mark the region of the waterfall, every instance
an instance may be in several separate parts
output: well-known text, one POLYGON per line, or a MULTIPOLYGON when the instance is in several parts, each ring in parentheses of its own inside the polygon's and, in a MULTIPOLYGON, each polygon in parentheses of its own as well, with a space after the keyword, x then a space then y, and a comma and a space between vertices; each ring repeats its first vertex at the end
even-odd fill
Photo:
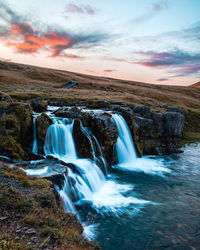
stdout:
POLYGON ((37 134, 36 121, 37 117, 33 117, 33 143, 32 152, 33 154, 37 154, 38 153, 37 142, 37 134))
POLYGON ((127 124, 122 116, 118 114, 113 114, 112 117, 115 122, 118 129, 119 135, 116 145, 117 152, 119 164, 123 164, 128 162, 132 162, 136 161, 137 155, 136 156, 136 151, 133 143, 131 134, 127 124))
POLYGON ((117 154, 118 158, 118 162, 117 167, 126 170, 134 171, 143 172, 150 174, 154 174, 163 175, 163 172, 170 172, 170 170, 164 167, 162 162, 157 160, 151 159, 148 157, 137 158, 137 156, 136 152, 132 138, 130 131, 126 122, 122 116, 118 114, 113 114, 112 117, 118 129, 119 135, 116 145, 117 154))
MULTIPOLYGON (((88 202, 96 210, 101 213, 113 211, 118 213, 123 212, 123 206, 127 207, 131 204, 145 204, 149 202, 147 201, 131 197, 126 197, 122 194, 127 192, 133 188, 132 186, 123 184, 124 185, 119 184, 113 179, 107 180, 98 165, 97 157, 103 158, 98 141, 90 131, 81 124, 81 128, 87 138, 90 141, 94 160, 86 158, 78 158, 72 132, 74 123, 73 119, 60 118, 52 117, 53 123, 48 129, 45 140, 44 151, 46 156, 50 155, 69 164, 68 172, 65 178, 65 183, 62 190, 57 190, 64 203, 67 211, 75 212, 74 204, 80 204, 83 202, 88 202)), ((103 159, 105 164, 106 164, 105 160, 103 159)))
POLYGON ((74 122, 73 120, 70 124, 70 120, 65 118, 60 120, 55 118, 54 120, 53 118, 53 124, 49 126, 45 140, 44 151, 46 155, 50 155, 56 158, 60 159, 65 160, 65 157, 68 161, 70 160, 77 159, 75 145, 73 138, 72 133, 74 122))
POLYGON ((103 156, 101 148, 97 139, 92 133, 89 129, 83 126, 82 122, 79 124, 81 125, 81 129, 85 136, 89 139, 92 151, 93 158, 96 164, 98 165, 99 160, 103 163, 103 167, 105 171, 106 175, 107 173, 107 163, 103 156))
MULTIPOLYGON (((50 155, 63 161, 67 163, 72 163, 76 169, 75 174, 70 168, 68 171, 68 176, 75 181, 73 182, 77 184, 71 190, 75 196, 80 200, 90 200, 92 194, 100 189, 103 184, 105 180, 104 175, 100 169, 97 165, 96 162, 89 159, 79 159, 77 156, 76 149, 72 133, 73 129, 74 121, 70 121, 69 119, 59 119, 55 118, 52 125, 48 129, 45 141, 44 151, 46 155, 50 155)), ((94 158, 96 158, 95 152, 91 138, 87 132, 86 128, 82 127, 85 132, 86 137, 87 136, 91 143, 94 158)), ((65 183, 69 182, 66 179, 65 183)))
POLYGON ((69 178, 65 175, 64 174, 65 179, 63 188, 61 189, 57 186, 55 184, 55 188, 63 202, 64 208, 65 211, 70 212, 74 214, 75 214, 79 215, 78 214, 75 208, 71 199, 70 198, 69 193, 70 189, 68 179, 69 178))

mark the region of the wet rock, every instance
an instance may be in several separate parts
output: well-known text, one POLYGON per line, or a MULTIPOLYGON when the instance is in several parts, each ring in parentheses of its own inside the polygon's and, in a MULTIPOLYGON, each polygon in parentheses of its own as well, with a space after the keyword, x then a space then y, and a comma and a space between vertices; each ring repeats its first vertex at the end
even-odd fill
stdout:
POLYGON ((63 174, 56 174, 58 175, 54 175, 46 178, 46 179, 50 180, 53 184, 58 186, 60 190, 61 189, 62 189, 64 184, 65 178, 63 174))
POLYGON ((39 98, 35 98, 29 101, 34 111, 34 112, 41 113, 46 111, 47 110, 47 106, 48 106, 47 102, 42 99, 43 98, 37 97, 39 98))
POLYGON ((80 108, 76 107, 64 107, 60 108, 56 111, 54 112, 55 116, 60 117, 73 118, 73 119, 77 118, 79 119, 83 119, 83 118, 86 114, 82 112, 80 108))
POLYGON ((80 120, 76 119, 74 123, 73 130, 73 136, 75 143, 78 157, 81 158, 89 158, 93 160, 92 150, 90 142, 87 136, 82 132, 80 124, 80 120))
POLYGON ((43 146, 45 142, 45 139, 47 131, 49 127, 52 124, 52 120, 44 113, 41 114, 43 115, 38 116, 36 120, 36 127, 37 135, 38 149, 39 153, 43 154, 43 146))

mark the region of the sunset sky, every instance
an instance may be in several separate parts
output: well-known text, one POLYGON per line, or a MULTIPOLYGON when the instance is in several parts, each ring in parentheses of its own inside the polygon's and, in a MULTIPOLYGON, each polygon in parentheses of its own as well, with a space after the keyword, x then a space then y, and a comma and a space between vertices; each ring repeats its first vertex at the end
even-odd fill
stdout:
POLYGON ((83 73, 159 84, 188 85, 199 81, 200 75, 200 0, 126 0, 122 1, 116 0, 78 0, 74 1, 62 0, 0 0, 0 58, 16 62, 65 70, 83 73))

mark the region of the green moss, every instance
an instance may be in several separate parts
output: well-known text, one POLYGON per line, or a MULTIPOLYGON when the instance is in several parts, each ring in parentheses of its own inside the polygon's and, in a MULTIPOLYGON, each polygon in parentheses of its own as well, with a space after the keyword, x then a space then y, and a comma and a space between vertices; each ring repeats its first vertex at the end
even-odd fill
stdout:
POLYGON ((184 128, 182 137, 178 139, 178 145, 179 147, 184 146, 184 145, 189 143, 200 142, 200 113, 192 111, 193 110, 184 110, 185 119, 186 119, 184 128))

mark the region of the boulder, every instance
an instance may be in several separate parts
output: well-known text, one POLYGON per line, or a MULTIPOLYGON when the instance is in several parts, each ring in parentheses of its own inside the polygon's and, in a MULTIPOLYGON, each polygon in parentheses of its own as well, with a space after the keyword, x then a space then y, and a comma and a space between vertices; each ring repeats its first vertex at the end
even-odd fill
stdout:
POLYGON ((47 110, 47 106, 48 106, 47 102, 42 99, 43 98, 37 97, 39 98, 35 98, 29 101, 34 111, 34 112, 41 113, 46 111, 47 110))

